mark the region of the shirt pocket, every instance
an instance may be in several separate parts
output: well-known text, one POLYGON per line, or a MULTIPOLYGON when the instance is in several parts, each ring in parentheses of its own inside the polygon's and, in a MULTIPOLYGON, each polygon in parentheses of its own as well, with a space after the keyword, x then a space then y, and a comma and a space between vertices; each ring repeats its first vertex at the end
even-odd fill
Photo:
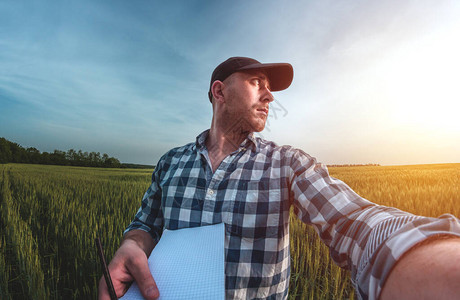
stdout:
POLYGON ((228 232, 245 240, 252 241, 268 238, 278 238, 281 226, 280 222, 281 204, 281 196, 279 190, 270 190, 261 182, 251 181, 247 183, 247 190, 244 192, 239 191, 229 207, 232 209, 231 219, 229 219, 228 226, 226 226, 228 232))

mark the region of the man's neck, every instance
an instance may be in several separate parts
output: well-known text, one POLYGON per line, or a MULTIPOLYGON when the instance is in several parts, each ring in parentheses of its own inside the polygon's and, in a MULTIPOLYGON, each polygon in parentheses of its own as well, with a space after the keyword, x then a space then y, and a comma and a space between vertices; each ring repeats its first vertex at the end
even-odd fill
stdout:
POLYGON ((211 126, 209 133, 206 140, 206 145, 208 152, 217 153, 229 154, 234 151, 238 149, 239 145, 245 140, 250 132, 246 131, 242 131, 238 130, 233 132, 230 130, 225 131, 220 128, 218 128, 211 126))
POLYGON ((212 164, 213 171, 215 171, 225 157, 226 157, 231 153, 238 149, 239 145, 248 137, 249 132, 239 130, 235 131, 229 130, 225 130, 216 126, 212 125, 206 140, 206 145, 208 152, 208 154, 212 164))

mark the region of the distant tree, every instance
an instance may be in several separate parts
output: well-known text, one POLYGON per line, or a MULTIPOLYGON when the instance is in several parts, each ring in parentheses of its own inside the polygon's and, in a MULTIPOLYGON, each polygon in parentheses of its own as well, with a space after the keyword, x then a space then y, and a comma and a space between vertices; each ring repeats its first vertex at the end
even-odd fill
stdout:
POLYGON ((41 159, 40 164, 51 164, 50 153, 47 152, 43 152, 41 155, 41 159))
POLYGON ((100 154, 100 152, 91 152, 90 154, 89 152, 89 157, 90 165, 96 167, 102 166, 102 160, 100 154))
POLYGON ((66 154, 66 159, 70 162, 72 162, 76 160, 76 151, 73 149, 69 149, 66 154))
POLYGON ((39 150, 33 147, 29 147, 31 148, 27 148, 26 150, 28 157, 28 162, 30 163, 37 164, 41 162, 41 154, 39 150))
POLYGON ((26 150, 22 147, 19 144, 10 142, 10 148, 12 155, 12 162, 19 163, 27 163, 28 161, 28 156, 26 150))
POLYGON ((82 165, 85 166, 91 166, 90 157, 89 159, 89 154, 88 152, 84 152, 82 158, 82 165))
POLYGON ((104 166, 106 162, 109 158, 109 157, 105 152, 102 157, 102 163, 104 166))
POLYGON ((50 153, 50 158, 51 164, 58 165, 66 165, 68 164, 65 156, 67 154, 63 151, 57 150, 53 150, 55 151, 51 154, 50 153))
POLYGON ((10 147, 10 142, 8 141, 4 138, 0 138, 0 163, 7 163, 12 161, 12 153, 10 147))
POLYGON ((75 165, 80 166, 82 166, 83 157, 83 153, 82 150, 78 150, 76 154, 76 156, 75 165))
POLYGON ((103 154, 103 158, 105 157, 103 164, 103 167, 112 168, 117 168, 121 167, 121 164, 119 160, 115 158, 111 157, 107 157, 109 156, 107 154, 103 154))

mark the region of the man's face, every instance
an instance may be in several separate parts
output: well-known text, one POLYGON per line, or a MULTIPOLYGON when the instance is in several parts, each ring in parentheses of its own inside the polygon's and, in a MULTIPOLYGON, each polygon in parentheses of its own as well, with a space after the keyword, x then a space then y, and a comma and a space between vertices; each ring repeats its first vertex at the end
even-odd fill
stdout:
POLYGON ((259 132, 263 130, 269 113, 269 105, 274 99, 270 91, 270 86, 266 76, 263 72, 257 71, 255 72, 236 72, 224 80, 225 88, 223 91, 225 98, 225 113, 224 118, 228 126, 238 125, 230 123, 241 122, 242 130, 253 132, 259 132))

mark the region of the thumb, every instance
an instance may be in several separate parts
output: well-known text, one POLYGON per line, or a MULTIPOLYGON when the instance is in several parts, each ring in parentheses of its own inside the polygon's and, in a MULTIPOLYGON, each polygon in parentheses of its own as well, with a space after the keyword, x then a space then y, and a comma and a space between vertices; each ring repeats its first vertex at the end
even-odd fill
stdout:
POLYGON ((148 261, 146 256, 137 256, 134 260, 130 266, 129 265, 129 270, 134 279, 139 287, 141 293, 145 299, 150 300, 157 299, 159 296, 159 291, 155 281, 152 275, 148 266, 148 261))

